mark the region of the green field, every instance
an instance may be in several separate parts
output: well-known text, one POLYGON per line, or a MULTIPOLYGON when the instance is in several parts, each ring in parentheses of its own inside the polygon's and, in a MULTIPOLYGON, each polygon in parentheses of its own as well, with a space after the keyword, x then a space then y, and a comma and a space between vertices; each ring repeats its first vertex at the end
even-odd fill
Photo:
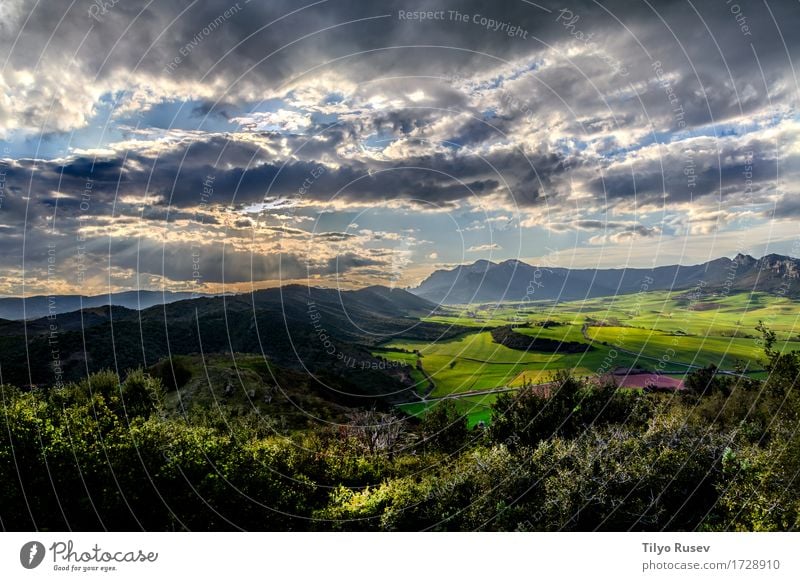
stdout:
MULTIPOLYGON (((467 416, 468 428, 471 429, 482 421, 486 424, 491 420, 491 405, 497 398, 497 394, 488 394, 479 396, 467 396, 452 400, 455 404, 457 410, 461 413, 467 416)), ((428 402, 420 402, 407 404, 403 404, 398 407, 408 414, 414 416, 423 417, 426 411, 442 400, 436 400, 428 402)))
POLYGON ((419 358, 417 353, 394 350, 388 351, 377 351, 372 353, 375 357, 381 357, 408 365, 410 369, 410 375, 417 392, 424 395, 429 389, 430 383, 421 370, 417 368, 419 358))
MULTIPOLYGON (((676 334, 660 330, 651 330, 629 327, 589 327, 588 332, 590 337, 596 341, 606 342, 625 349, 635 351, 651 359, 652 363, 658 365, 660 361, 669 362, 677 361, 696 366, 714 365, 721 369, 732 370, 738 365, 749 370, 759 370, 764 357, 763 346, 754 338, 736 338, 710 335, 702 336, 676 334)), ((800 341, 781 341, 778 347, 790 350, 800 350, 800 341)))
MULTIPOLYGON (((523 304, 477 305, 447 307, 425 320, 446 325, 462 325, 476 330, 456 338, 432 343, 399 339, 383 344, 380 356, 404 362, 414 368, 414 380, 424 386, 417 391, 423 395, 428 384, 418 366, 434 381, 435 386, 427 398, 454 396, 473 422, 488 419, 486 401, 474 401, 476 397, 497 397, 488 390, 520 387, 526 383, 546 383, 557 371, 566 369, 579 376, 593 376, 620 368, 635 367, 674 374, 678 377, 696 367, 712 364, 723 370, 732 371, 743 368, 758 378, 764 356, 760 335, 755 328, 760 320, 777 333, 779 350, 800 350, 800 308, 792 300, 763 293, 709 294, 699 298, 688 293, 660 291, 568 302, 545 301, 523 304), (518 333, 556 340, 591 344, 594 348, 582 354, 565 354, 515 350, 493 342, 490 329, 512 323, 518 333)), ((421 414, 429 403, 423 401, 402 407, 410 414, 421 414)))
POLYGON ((554 316, 584 318, 588 316, 600 320, 617 319, 625 325, 663 331, 681 331, 687 334, 724 336, 733 334, 756 336, 755 328, 759 321, 763 321, 783 339, 797 338, 800 333, 800 310, 797 303, 787 298, 777 297, 764 293, 742 293, 704 297, 695 301, 684 292, 660 292, 655 292, 561 303, 554 307, 554 316))
POLYGON ((728 336, 734 334, 756 336, 755 327, 762 320, 783 339, 797 338, 800 333, 800 309, 793 299, 761 293, 738 293, 715 296, 704 296, 698 301, 684 291, 655 291, 646 293, 565 302, 545 301, 523 305, 505 304, 480 307, 451 307, 452 316, 439 316, 425 319, 442 323, 490 327, 511 322, 552 320, 566 323, 581 324, 589 317, 599 321, 616 320, 627 326, 666 331, 682 331, 688 334, 728 336))
MULTIPOLYGON (((611 349, 603 346, 597 346, 587 353, 566 355, 513 350, 493 342, 491 335, 487 330, 444 341, 433 343, 399 340, 390 342, 386 347, 420 352, 423 369, 432 377, 436 385, 430 397, 440 397, 458 393, 509 387, 521 387, 524 379, 536 384, 546 382, 557 370, 569 368, 579 375, 591 375, 600 367, 611 349)), ((634 364, 634 357, 619 353, 614 366, 630 366, 634 364)), ((390 360, 399 357, 405 359, 408 353, 388 351, 381 354, 390 360)), ((557 336, 565 330, 547 329, 541 336, 557 336)), ((569 329, 569 337, 580 339, 580 328, 569 329)), ((536 329, 524 329, 530 333, 536 329)))

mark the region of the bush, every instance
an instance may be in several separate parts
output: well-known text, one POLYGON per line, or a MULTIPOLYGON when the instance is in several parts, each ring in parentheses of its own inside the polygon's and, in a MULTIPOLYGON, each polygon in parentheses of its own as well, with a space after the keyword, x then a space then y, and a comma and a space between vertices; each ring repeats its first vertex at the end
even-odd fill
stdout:
POLYGON ((150 368, 150 374, 159 379, 167 392, 174 391, 181 388, 187 384, 192 377, 192 372, 183 357, 174 356, 171 358, 167 358, 161 361, 150 368))
POLYGON ((122 401, 124 408, 124 413, 129 417, 147 417, 153 412, 161 411, 164 407, 164 391, 160 379, 151 377, 139 369, 130 373, 121 387, 122 401))
POLYGON ((626 423, 632 426, 639 426, 653 413, 641 393, 618 390, 614 385, 592 386, 586 382, 572 377, 567 372, 558 372, 547 393, 536 386, 525 387, 516 394, 503 394, 495 401, 489 433, 492 441, 513 446, 520 444, 531 446, 554 436, 571 437, 578 435, 590 426, 607 425, 611 423, 626 423))
POLYGON ((450 400, 441 400, 429 408, 422 421, 422 433, 426 448, 442 450, 447 453, 454 453, 465 445, 469 434, 467 417, 459 412, 454 402, 450 400))

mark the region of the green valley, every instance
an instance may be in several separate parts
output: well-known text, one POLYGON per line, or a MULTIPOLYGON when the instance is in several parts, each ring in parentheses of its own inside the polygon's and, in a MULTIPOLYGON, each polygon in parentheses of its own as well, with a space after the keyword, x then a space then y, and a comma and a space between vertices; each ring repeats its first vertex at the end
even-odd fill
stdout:
POLYGON ((800 309, 795 301, 761 292, 725 294, 684 291, 654 291, 575 301, 547 301, 442 307, 424 321, 467 329, 461 336, 435 341, 394 339, 381 345, 380 357, 406 364, 414 368, 422 401, 401 406, 407 413, 422 414, 440 398, 453 398, 468 415, 471 423, 488 420, 484 399, 506 390, 550 382, 558 371, 568 371, 578 377, 597 378, 620 369, 666 374, 681 380, 690 371, 712 365, 722 372, 748 374, 753 377, 763 377, 764 345, 756 328, 762 321, 775 331, 780 352, 800 350, 800 309), (583 343, 592 348, 582 353, 513 350, 492 340, 491 329, 511 325, 515 332, 533 337, 573 343, 583 343), (433 389, 428 388, 428 377, 433 381, 433 389))

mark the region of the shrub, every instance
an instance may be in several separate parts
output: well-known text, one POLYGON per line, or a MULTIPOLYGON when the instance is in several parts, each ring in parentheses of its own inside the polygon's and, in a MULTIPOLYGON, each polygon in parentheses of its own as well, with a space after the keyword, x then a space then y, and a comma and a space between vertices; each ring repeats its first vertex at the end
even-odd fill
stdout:
POLYGON ((179 389, 186 385, 192 377, 192 372, 183 357, 174 356, 173 357, 164 359, 149 369, 151 375, 160 379, 165 390, 169 392, 179 389))

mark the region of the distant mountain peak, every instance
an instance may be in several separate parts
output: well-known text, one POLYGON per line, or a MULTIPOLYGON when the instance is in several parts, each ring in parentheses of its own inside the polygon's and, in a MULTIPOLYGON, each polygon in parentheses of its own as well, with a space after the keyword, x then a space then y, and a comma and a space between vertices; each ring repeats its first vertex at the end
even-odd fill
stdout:
POLYGON ((85 295, 60 295, 52 296, 40 295, 25 297, 8 297, 0 298, 0 319, 13 320, 19 320, 26 319, 31 320, 46 316, 61 315, 81 310, 99 308, 98 313, 106 313, 104 307, 110 306, 119 307, 135 310, 142 310, 153 306, 166 304, 209 295, 198 295, 188 292, 135 290, 116 293, 107 293, 89 296, 85 295))
POLYGON ((733 260, 734 262, 747 264, 751 264, 757 261, 753 256, 741 253, 737 253, 733 260))
POLYGON ((771 253, 759 259, 740 252, 732 259, 725 257, 694 265, 673 265, 650 268, 591 268, 573 269, 563 268, 539 269, 513 258, 497 264, 482 259, 470 265, 462 265, 449 270, 437 270, 410 292, 436 303, 493 303, 503 301, 541 300, 574 300, 639 292, 646 285, 647 290, 686 290, 702 283, 710 290, 716 288, 740 292, 780 292, 789 296, 800 294, 800 288, 795 289, 792 285, 800 279, 800 260, 771 253))
POLYGON ((456 267, 456 269, 461 269, 472 272, 482 272, 487 270, 493 267, 498 265, 491 261, 483 259, 479 259, 470 265, 464 266, 456 267))
POLYGON ((530 266, 525 263, 517 259, 510 259, 500 262, 498 266, 508 266, 515 267, 521 265, 528 266, 530 266))
POLYGON ((771 253, 764 256, 758 261, 765 262, 788 262, 796 260, 790 257, 776 254, 775 253, 771 253))

